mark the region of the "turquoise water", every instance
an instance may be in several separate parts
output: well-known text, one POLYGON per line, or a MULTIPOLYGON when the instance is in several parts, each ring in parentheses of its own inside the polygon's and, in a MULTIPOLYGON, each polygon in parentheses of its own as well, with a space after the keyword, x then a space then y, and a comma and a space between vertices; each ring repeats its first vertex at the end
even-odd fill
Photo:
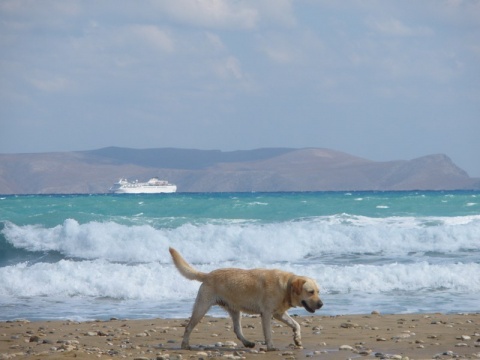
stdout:
POLYGON ((90 221, 106 221, 113 220, 123 222, 159 221, 160 226, 177 226, 194 221, 207 221, 211 219, 241 219, 268 222, 286 221, 315 216, 324 216, 346 214, 378 218, 397 216, 444 216, 449 217, 475 215, 480 213, 480 192, 463 191, 461 192, 352 192, 272 193, 220 193, 149 195, 55 195, 3 196, 0 211, 0 219, 10 221, 22 225, 37 223, 50 226, 62 223, 68 215, 82 223, 90 221))
MULTIPOLYGON (((480 292, 480 202, 480 191, 453 192, 350 192, 282 193, 225 193, 134 195, 62 195, 0 196, 0 319, 26 318, 75 318, 82 319, 118 317, 188 317, 199 284, 182 278, 172 265, 168 252, 169 245, 177 248, 188 261, 205 272, 220 267, 274 267, 316 278, 322 288, 325 305, 321 314, 364 313, 375 309, 383 312, 478 311, 480 292)), ((302 313, 300 308, 291 311, 302 313)), ((222 311, 213 310, 214 315, 222 311)))

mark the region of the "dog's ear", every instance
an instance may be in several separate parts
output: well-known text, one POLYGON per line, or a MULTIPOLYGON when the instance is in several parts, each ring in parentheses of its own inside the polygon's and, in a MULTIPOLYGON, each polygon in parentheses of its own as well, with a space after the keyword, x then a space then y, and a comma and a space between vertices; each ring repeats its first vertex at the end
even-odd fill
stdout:
POLYGON ((304 283, 305 285, 306 280, 302 279, 298 278, 300 279, 294 279, 296 280, 292 281, 292 288, 294 292, 298 295, 300 295, 302 291, 303 287, 304 283))

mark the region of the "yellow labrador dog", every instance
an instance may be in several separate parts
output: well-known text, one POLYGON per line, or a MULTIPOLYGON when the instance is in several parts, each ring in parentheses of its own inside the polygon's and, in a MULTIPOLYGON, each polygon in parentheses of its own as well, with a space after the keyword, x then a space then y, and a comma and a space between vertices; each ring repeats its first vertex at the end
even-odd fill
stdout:
POLYGON ((292 328, 294 333, 294 343, 301 348, 301 336, 300 325, 285 312, 292 307, 302 306, 308 311, 313 313, 324 305, 319 297, 319 287, 313 279, 274 269, 257 269, 247 270, 231 268, 219 269, 206 273, 198 271, 188 264, 174 248, 169 249, 175 265, 181 274, 188 279, 203 282, 198 292, 190 321, 185 329, 183 340, 181 345, 182 349, 190 349, 189 340, 191 332, 208 311, 211 306, 216 305, 222 306, 230 315, 233 321, 235 334, 245 347, 254 347, 255 343, 246 339, 243 334, 241 324, 241 311, 252 314, 260 314, 262 318, 262 324, 267 350, 277 350, 272 343, 271 332, 271 316, 292 328))

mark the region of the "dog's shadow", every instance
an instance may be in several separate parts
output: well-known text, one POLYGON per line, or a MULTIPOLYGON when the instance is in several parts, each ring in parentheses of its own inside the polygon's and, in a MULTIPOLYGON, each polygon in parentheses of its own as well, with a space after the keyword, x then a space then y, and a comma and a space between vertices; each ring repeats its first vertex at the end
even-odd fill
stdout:
MULTIPOLYGON (((232 348, 234 347, 219 346, 209 345, 211 346, 206 346, 196 345, 198 346, 193 346, 189 349, 187 350, 180 347, 159 347, 156 349, 162 350, 187 351, 196 352, 209 351, 232 352, 242 351, 243 352, 249 352, 253 349, 252 348, 242 347, 238 347, 232 348)), ((266 347, 261 349, 261 347, 256 349, 259 351, 263 351, 262 350, 266 351, 266 347)))
POLYGON ((209 351, 213 352, 230 353, 240 352, 245 353, 249 353, 253 350, 257 350, 260 354, 262 353, 266 353, 282 351, 303 350, 303 347, 288 347, 284 349, 276 349, 272 351, 267 351, 266 345, 258 342, 254 348, 240 347, 234 347, 220 346, 208 345, 204 346, 200 345, 192 346, 189 350, 183 349, 180 347, 162 347, 157 349, 168 351, 182 351, 201 352, 205 352, 209 351))

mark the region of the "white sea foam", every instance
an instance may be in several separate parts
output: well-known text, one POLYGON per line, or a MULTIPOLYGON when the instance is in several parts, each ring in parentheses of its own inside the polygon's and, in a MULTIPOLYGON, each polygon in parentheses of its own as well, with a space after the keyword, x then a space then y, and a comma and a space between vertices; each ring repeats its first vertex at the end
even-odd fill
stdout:
POLYGON ((63 224, 50 228, 32 225, 18 226, 8 222, 2 232, 7 241, 17 248, 32 252, 58 251, 66 257, 81 259, 100 259, 129 263, 158 261, 164 263, 169 262, 168 246, 178 247, 194 263, 222 262, 234 260, 248 264, 258 264, 276 262, 295 262, 331 256, 348 256, 358 254, 377 254, 403 256, 414 253, 436 253, 475 252, 480 251, 480 216, 444 218, 371 218, 342 215, 271 224, 245 223, 232 221, 228 223, 195 225, 187 224, 171 229, 156 229, 150 225, 130 226, 109 222, 90 222, 83 225, 72 219, 65 220, 63 224))
POLYGON ((56 263, 38 263, 31 265, 24 263, 6 267, 0 268, 0 295, 4 296, 25 297, 51 296, 56 297, 104 297, 116 299, 138 299, 173 298, 178 295, 179 289, 174 285, 177 281, 173 268, 166 269, 164 265, 156 263, 129 265, 108 262, 104 260, 81 261, 62 260, 56 263))
POLYGON ((92 222, 82 225, 71 219, 67 219, 63 224, 52 228, 46 228, 35 225, 17 226, 8 222, 3 231, 6 238, 14 247, 31 251, 57 251, 66 256, 85 259, 105 259, 113 261, 135 262, 140 261, 155 261, 165 256, 159 252, 165 252, 165 247, 158 244, 167 244, 166 232, 158 231, 149 225, 135 226, 129 226, 121 225, 111 222, 104 223, 92 222))
MULTIPOLYGON (((31 265, 24 263, 0 268, 0 297, 50 297, 59 298, 82 297, 107 298, 123 300, 134 300, 177 301, 193 299, 200 283, 184 279, 171 264, 150 263, 131 265, 107 262, 103 260, 80 261, 62 260, 56 263, 38 263, 31 265)), ((270 264, 283 269, 315 278, 321 286, 323 293, 332 294, 346 294, 353 293, 376 294, 394 292, 448 291, 450 293, 480 293, 480 277, 471 275, 480 273, 480 264, 460 264, 434 265, 423 262, 415 264, 388 264, 379 266, 365 265, 343 266, 331 266, 319 264, 270 264)), ((218 265, 197 265, 198 270, 209 271, 218 265)))

